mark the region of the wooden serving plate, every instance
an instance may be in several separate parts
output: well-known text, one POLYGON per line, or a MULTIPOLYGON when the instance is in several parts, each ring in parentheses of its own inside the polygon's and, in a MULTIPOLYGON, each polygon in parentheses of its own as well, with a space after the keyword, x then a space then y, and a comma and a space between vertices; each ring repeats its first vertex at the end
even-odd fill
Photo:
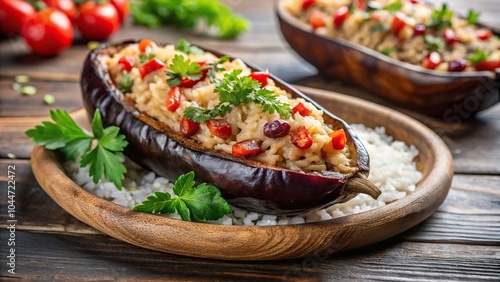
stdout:
MULTIPOLYGON (((403 232, 425 220, 437 209, 444 200, 450 187, 453 174, 452 156, 447 147, 441 139, 429 129, 418 122, 393 110, 355 98, 330 92, 311 89, 302 89, 312 98, 326 108, 350 123, 362 123, 370 127, 385 126, 387 133, 397 139, 416 146, 420 152, 416 160, 418 169, 423 173, 423 178, 418 184, 414 193, 380 208, 357 214, 321 222, 282 226, 227 226, 179 221, 152 214, 135 212, 93 195, 80 187, 67 177, 55 153, 38 146, 34 148, 31 159, 33 172, 38 182, 52 199, 74 217, 112 237, 141 247, 164 252, 196 257, 229 260, 269 260, 288 259, 329 254, 361 247, 381 241, 403 232)), ((85 111, 81 109, 71 114, 81 124, 88 124, 85 111)))
POLYGON ((364 46, 350 42, 341 38, 319 35, 313 32, 312 28, 299 20, 289 13, 283 5, 283 1, 277 0, 275 9, 282 34, 294 51, 308 62, 317 68, 319 72, 338 80, 346 83, 359 86, 399 106, 427 115, 441 118, 448 122, 459 111, 464 111, 472 116, 476 113, 490 107, 500 101, 500 71, 494 72, 485 71, 453 73, 430 70, 414 65, 396 60, 364 46))

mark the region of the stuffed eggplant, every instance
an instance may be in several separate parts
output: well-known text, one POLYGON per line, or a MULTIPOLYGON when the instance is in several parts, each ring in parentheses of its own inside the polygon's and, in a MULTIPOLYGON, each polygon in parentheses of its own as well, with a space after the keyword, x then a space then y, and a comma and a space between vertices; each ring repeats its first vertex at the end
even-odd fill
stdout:
POLYGON ((177 44, 161 45, 146 39, 136 42, 128 42, 112 45, 104 45, 90 52, 82 69, 81 84, 84 104, 90 116, 99 107, 105 124, 119 126, 129 142, 124 154, 141 165, 171 179, 189 171, 194 171, 199 181, 212 184, 219 188, 225 198, 233 205, 268 214, 294 214, 349 200, 360 192, 376 198, 380 193, 376 187, 366 179, 369 169, 369 157, 362 144, 346 123, 270 74, 250 66, 238 59, 233 59, 209 50, 203 50, 182 40, 177 44))

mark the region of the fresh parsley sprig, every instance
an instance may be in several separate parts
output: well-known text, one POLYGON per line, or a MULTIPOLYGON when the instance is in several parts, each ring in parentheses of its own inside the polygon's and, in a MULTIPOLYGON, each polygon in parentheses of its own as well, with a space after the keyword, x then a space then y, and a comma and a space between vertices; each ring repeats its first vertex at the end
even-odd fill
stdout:
POLYGON ((431 22, 428 26, 428 28, 439 31, 452 26, 452 18, 454 14, 448 7, 446 3, 443 3, 440 9, 436 9, 432 11, 431 18, 431 22))
POLYGON ((468 23, 468 24, 472 25, 476 25, 477 22, 479 18, 480 14, 480 13, 475 11, 471 9, 469 9, 467 14, 466 19, 468 23))
POLYGON ((203 69, 197 62, 193 62, 189 59, 184 59, 184 57, 180 55, 175 55, 173 59, 172 58, 172 63, 168 67, 170 69, 164 72, 170 77, 167 79, 167 83, 171 86, 175 86, 179 85, 184 77, 192 80, 196 80, 201 78, 203 69))
POLYGON ((199 55, 204 53, 204 51, 198 47, 191 44, 191 43, 184 39, 180 39, 176 45, 175 48, 175 50, 183 52, 187 54, 197 54, 199 55))
POLYGON ((215 83, 217 82, 216 77, 216 75, 218 72, 225 71, 225 68, 218 66, 228 61, 230 59, 229 56, 225 55, 225 56, 220 57, 218 61, 209 63, 207 64, 208 70, 207 76, 208 76, 211 83, 215 83))
POLYGON ((491 53, 487 52, 486 52, 480 48, 476 48, 473 54, 468 57, 468 59, 472 64, 476 64, 480 63, 484 61, 489 57, 491 53))
POLYGON ((204 109, 196 105, 191 106, 186 108, 184 112, 184 117, 196 122, 200 123, 216 117, 224 117, 234 106, 245 105, 251 102, 263 105, 262 112, 268 112, 272 114, 276 112, 285 117, 291 117, 291 108, 289 104, 281 102, 271 90, 261 87, 260 83, 247 76, 239 76, 243 70, 237 69, 225 74, 221 81, 219 81, 213 92, 219 93, 219 103, 210 109, 204 109))
POLYGON ((139 54, 139 59, 141 64, 145 64, 143 63, 147 62, 156 57, 156 55, 152 53, 146 54, 142 53, 144 54, 139 54))
POLYGON ((231 212, 231 208, 227 202, 221 197, 221 193, 216 187, 203 183, 194 188, 195 182, 195 175, 192 171, 188 173, 181 175, 174 184, 173 191, 177 197, 173 198, 171 194, 167 192, 156 192, 140 204, 135 206, 132 210, 142 212, 162 214, 169 213, 178 213, 184 221, 189 221, 202 222, 208 220, 216 220, 231 212))
POLYGON ((34 143, 43 146, 47 149, 52 150, 60 150, 69 160, 75 160, 81 156, 80 166, 84 167, 90 164, 89 173, 93 178, 93 180, 96 184, 104 175, 107 179, 115 184, 118 189, 121 189, 126 169, 122 162, 123 158, 123 150, 128 144, 123 134, 119 134, 119 128, 115 126, 103 128, 100 112, 96 109, 92 122, 92 131, 94 136, 88 135, 80 128, 66 111, 58 109, 49 113, 54 123, 48 121, 42 122, 42 126, 37 126, 33 129, 26 131, 26 135, 33 139, 34 143), (95 142, 95 146, 91 145, 95 142))
POLYGON ((130 76, 125 73, 124 72, 121 76, 120 81, 118 84, 118 89, 123 93, 127 93, 131 92, 134 82, 130 77, 130 76))

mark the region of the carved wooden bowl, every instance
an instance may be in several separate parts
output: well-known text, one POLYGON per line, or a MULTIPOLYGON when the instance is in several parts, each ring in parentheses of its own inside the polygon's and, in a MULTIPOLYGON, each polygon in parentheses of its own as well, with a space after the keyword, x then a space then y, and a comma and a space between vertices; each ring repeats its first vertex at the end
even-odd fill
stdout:
MULTIPOLYGON (((350 123, 362 123, 370 127, 385 126, 387 133, 397 139, 416 146, 420 153, 416 160, 418 169, 423 173, 423 178, 417 185, 415 192, 403 198, 376 209, 361 213, 321 222, 282 226, 227 226, 179 221, 157 215, 135 212, 93 195, 80 187, 67 177, 56 154, 36 145, 31 158, 34 175, 47 194, 66 211, 81 221, 114 238, 142 247, 158 251, 196 257, 229 260, 269 260, 288 259, 329 254, 366 246, 387 239, 413 227, 428 218, 440 205, 444 200, 450 187, 453 171, 451 154, 442 140, 430 130, 418 122, 395 111, 355 98, 330 92, 320 92, 311 90, 307 92, 314 100, 350 123)), ((89 123, 84 109, 73 113, 74 118, 81 124, 89 123)))
POLYGON ((398 105, 414 111, 446 120, 465 111, 469 117, 499 102, 500 90, 500 72, 498 68, 496 73, 484 71, 453 73, 428 70, 422 67, 399 61, 391 58, 371 49, 340 38, 319 35, 313 32, 312 28, 299 20, 286 10, 281 1, 277 1, 275 8, 282 34, 294 51, 308 62, 317 68, 319 72, 338 80, 346 83, 359 86, 398 105))

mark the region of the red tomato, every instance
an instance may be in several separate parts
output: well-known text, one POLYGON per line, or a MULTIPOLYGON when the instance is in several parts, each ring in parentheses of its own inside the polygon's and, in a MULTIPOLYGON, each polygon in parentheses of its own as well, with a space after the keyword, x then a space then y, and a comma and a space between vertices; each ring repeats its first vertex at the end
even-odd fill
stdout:
POLYGON ((33 53, 44 56, 53 56, 58 54, 71 45, 73 38, 73 28, 71 23, 66 15, 60 11, 48 7, 47 9, 37 12, 29 18, 23 25, 21 30, 21 34, 31 49, 33 53))
MULTIPOLYGON (((208 68, 204 68, 201 73, 201 75, 200 79, 194 80, 184 77, 181 82, 178 86, 181 87, 187 88, 191 88, 199 82, 205 80, 206 77, 208 72, 208 68)), ((206 63, 204 62, 196 62, 202 67, 206 65, 206 63)))
POLYGON ((74 22, 76 15, 77 9, 76 11, 76 6, 73 0, 43 0, 44 3, 49 7, 54 8, 66 14, 71 22, 74 22))
POLYGON ((15 0, 0 0, 0 33, 11 33, 20 34, 22 25, 29 17, 35 14, 35 10, 32 5, 25 1, 15 0))
POLYGON ((118 13, 119 14, 120 22, 121 23, 128 17, 130 10, 129 0, 112 0, 110 1, 113 6, 114 6, 118 13))
POLYGON ((129 71, 134 67, 135 61, 133 57, 129 56, 126 55, 126 56, 121 57, 118 62, 119 65, 121 65, 122 70, 129 71))
POLYGON ((313 143, 313 142, 312 138, 307 130, 304 126, 300 126, 292 133, 291 138, 291 142, 297 147, 301 149, 307 149, 311 147, 313 143))
POLYGON ((480 29, 475 32, 477 38, 484 41, 484 40, 488 40, 493 34, 491 30, 487 29, 480 29))
POLYGON ((348 6, 343 6, 341 7, 340 7, 333 12, 333 20, 334 26, 338 27, 338 26, 342 25, 349 15, 350 13, 348 6))
POLYGON ((165 103, 165 107, 171 112, 175 112, 179 106, 180 104, 181 97, 181 93, 178 87, 172 87, 167 96, 166 102, 165 103))
POLYGON ((212 119, 207 122, 207 126, 210 132, 214 135, 223 139, 227 139, 231 138, 232 134, 232 129, 230 125, 226 120, 222 119, 212 119))
POLYGON ((314 30, 315 29, 325 26, 326 24, 323 17, 323 13, 319 11, 316 10, 311 13, 309 20, 310 23, 314 30))
POLYGON ((406 24, 406 17, 403 13, 399 12, 397 12, 394 16, 392 21, 391 24, 391 31, 395 34, 397 35, 403 29, 406 24))
POLYGON ((181 133, 184 137, 188 138, 192 136, 197 133, 200 127, 200 124, 191 120, 186 118, 182 118, 180 124, 180 129, 181 133))
POLYGON ((83 38, 89 40, 105 40, 108 38, 118 30, 120 23, 119 16, 114 6, 108 3, 102 4, 97 4, 91 1, 85 2, 79 6, 78 11, 79 13, 75 23, 83 38))
POLYGON ((147 39, 141 39, 139 42, 139 51, 142 53, 148 53, 152 51, 156 46, 156 44, 154 41, 147 39))
POLYGON ((307 116, 311 115, 312 112, 313 111, 308 108, 301 102, 300 102, 292 108, 292 113, 293 115, 298 112, 301 116, 307 116))
POLYGON ((446 43, 449 45, 453 45, 457 43, 458 42, 458 38, 455 32, 452 28, 446 28, 443 35, 446 43))
POLYGON ((167 65, 160 60, 156 58, 154 58, 149 61, 143 64, 139 67, 139 71, 142 79, 147 75, 153 72, 161 69, 165 67, 167 65))
POLYGON ((486 59, 486 60, 479 63, 476 63, 474 66, 477 71, 495 71, 495 70, 500 68, 500 59, 486 59))
POLYGON ((345 133, 346 132, 342 129, 339 129, 335 131, 330 133, 329 136, 333 139, 331 140, 332 144, 332 147, 336 150, 341 150, 345 147, 347 140, 345 133))
POLYGON ((428 69, 434 69, 442 62, 442 58, 440 54, 438 52, 434 51, 426 55, 422 62, 422 66, 428 69))
POLYGON ((265 87, 268 83, 267 80, 269 76, 268 72, 253 72, 248 76, 251 78, 256 81, 258 81, 261 85, 261 87, 265 87))
POLYGON ((303 0, 302 4, 301 8, 302 6, 302 10, 306 10, 310 7, 315 3, 315 0, 303 0))
POLYGON ((246 140, 239 142, 235 143, 232 147, 232 155, 239 157, 242 157, 247 158, 255 156, 261 153, 260 142, 255 140, 246 140))

